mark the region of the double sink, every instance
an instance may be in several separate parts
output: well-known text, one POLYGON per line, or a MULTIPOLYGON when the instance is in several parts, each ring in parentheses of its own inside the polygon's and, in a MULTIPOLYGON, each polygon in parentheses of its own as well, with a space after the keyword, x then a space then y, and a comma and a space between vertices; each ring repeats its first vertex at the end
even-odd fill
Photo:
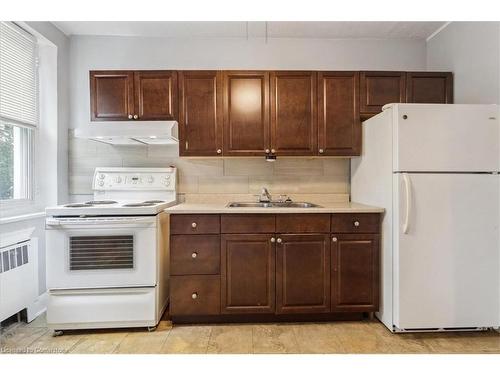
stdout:
POLYGON ((313 203, 305 202, 289 202, 285 201, 283 202, 232 202, 227 205, 227 207, 232 208, 290 208, 318 208, 322 207, 313 203))

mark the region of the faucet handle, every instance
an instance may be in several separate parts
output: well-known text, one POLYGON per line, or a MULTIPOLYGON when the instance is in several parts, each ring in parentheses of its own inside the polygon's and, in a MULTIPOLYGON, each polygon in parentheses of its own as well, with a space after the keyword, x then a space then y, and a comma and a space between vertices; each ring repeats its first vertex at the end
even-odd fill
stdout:
POLYGON ((285 194, 280 194, 278 200, 281 203, 283 203, 287 201, 288 200, 289 200, 288 196, 285 194))

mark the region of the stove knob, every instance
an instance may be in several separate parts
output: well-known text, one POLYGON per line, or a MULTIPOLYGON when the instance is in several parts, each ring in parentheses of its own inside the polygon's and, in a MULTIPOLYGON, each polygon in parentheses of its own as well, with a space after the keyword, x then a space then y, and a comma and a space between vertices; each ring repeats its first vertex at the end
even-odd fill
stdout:
POLYGON ((101 180, 105 178, 105 175, 104 174, 100 174, 99 176, 99 180, 100 178, 101 180))
POLYGON ((101 186, 105 185, 104 184, 104 181, 100 180, 99 182, 98 180, 98 185, 101 186))
POLYGON ((148 183, 152 184, 154 181, 154 180, 153 176, 149 176, 148 181, 148 183))

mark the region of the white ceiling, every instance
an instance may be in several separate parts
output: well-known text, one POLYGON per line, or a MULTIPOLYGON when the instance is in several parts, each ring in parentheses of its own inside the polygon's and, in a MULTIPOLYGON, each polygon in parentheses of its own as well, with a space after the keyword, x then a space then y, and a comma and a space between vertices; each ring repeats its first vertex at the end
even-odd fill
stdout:
POLYGON ((122 21, 59 21, 53 23, 67 35, 91 35, 124 36, 163 37, 182 38, 211 37, 232 38, 265 37, 267 27, 267 37, 272 38, 381 38, 426 39, 446 23, 444 22, 361 22, 357 21, 307 22, 248 22, 218 22, 150 21, 144 22, 122 21))

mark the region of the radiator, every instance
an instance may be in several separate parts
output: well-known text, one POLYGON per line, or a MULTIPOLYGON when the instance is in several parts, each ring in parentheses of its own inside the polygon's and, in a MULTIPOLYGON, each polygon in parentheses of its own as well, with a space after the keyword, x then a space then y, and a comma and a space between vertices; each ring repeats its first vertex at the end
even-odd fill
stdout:
POLYGON ((37 256, 37 239, 33 238, 5 246, 0 248, 0 322, 24 309, 29 309, 33 304, 38 295, 37 256))

